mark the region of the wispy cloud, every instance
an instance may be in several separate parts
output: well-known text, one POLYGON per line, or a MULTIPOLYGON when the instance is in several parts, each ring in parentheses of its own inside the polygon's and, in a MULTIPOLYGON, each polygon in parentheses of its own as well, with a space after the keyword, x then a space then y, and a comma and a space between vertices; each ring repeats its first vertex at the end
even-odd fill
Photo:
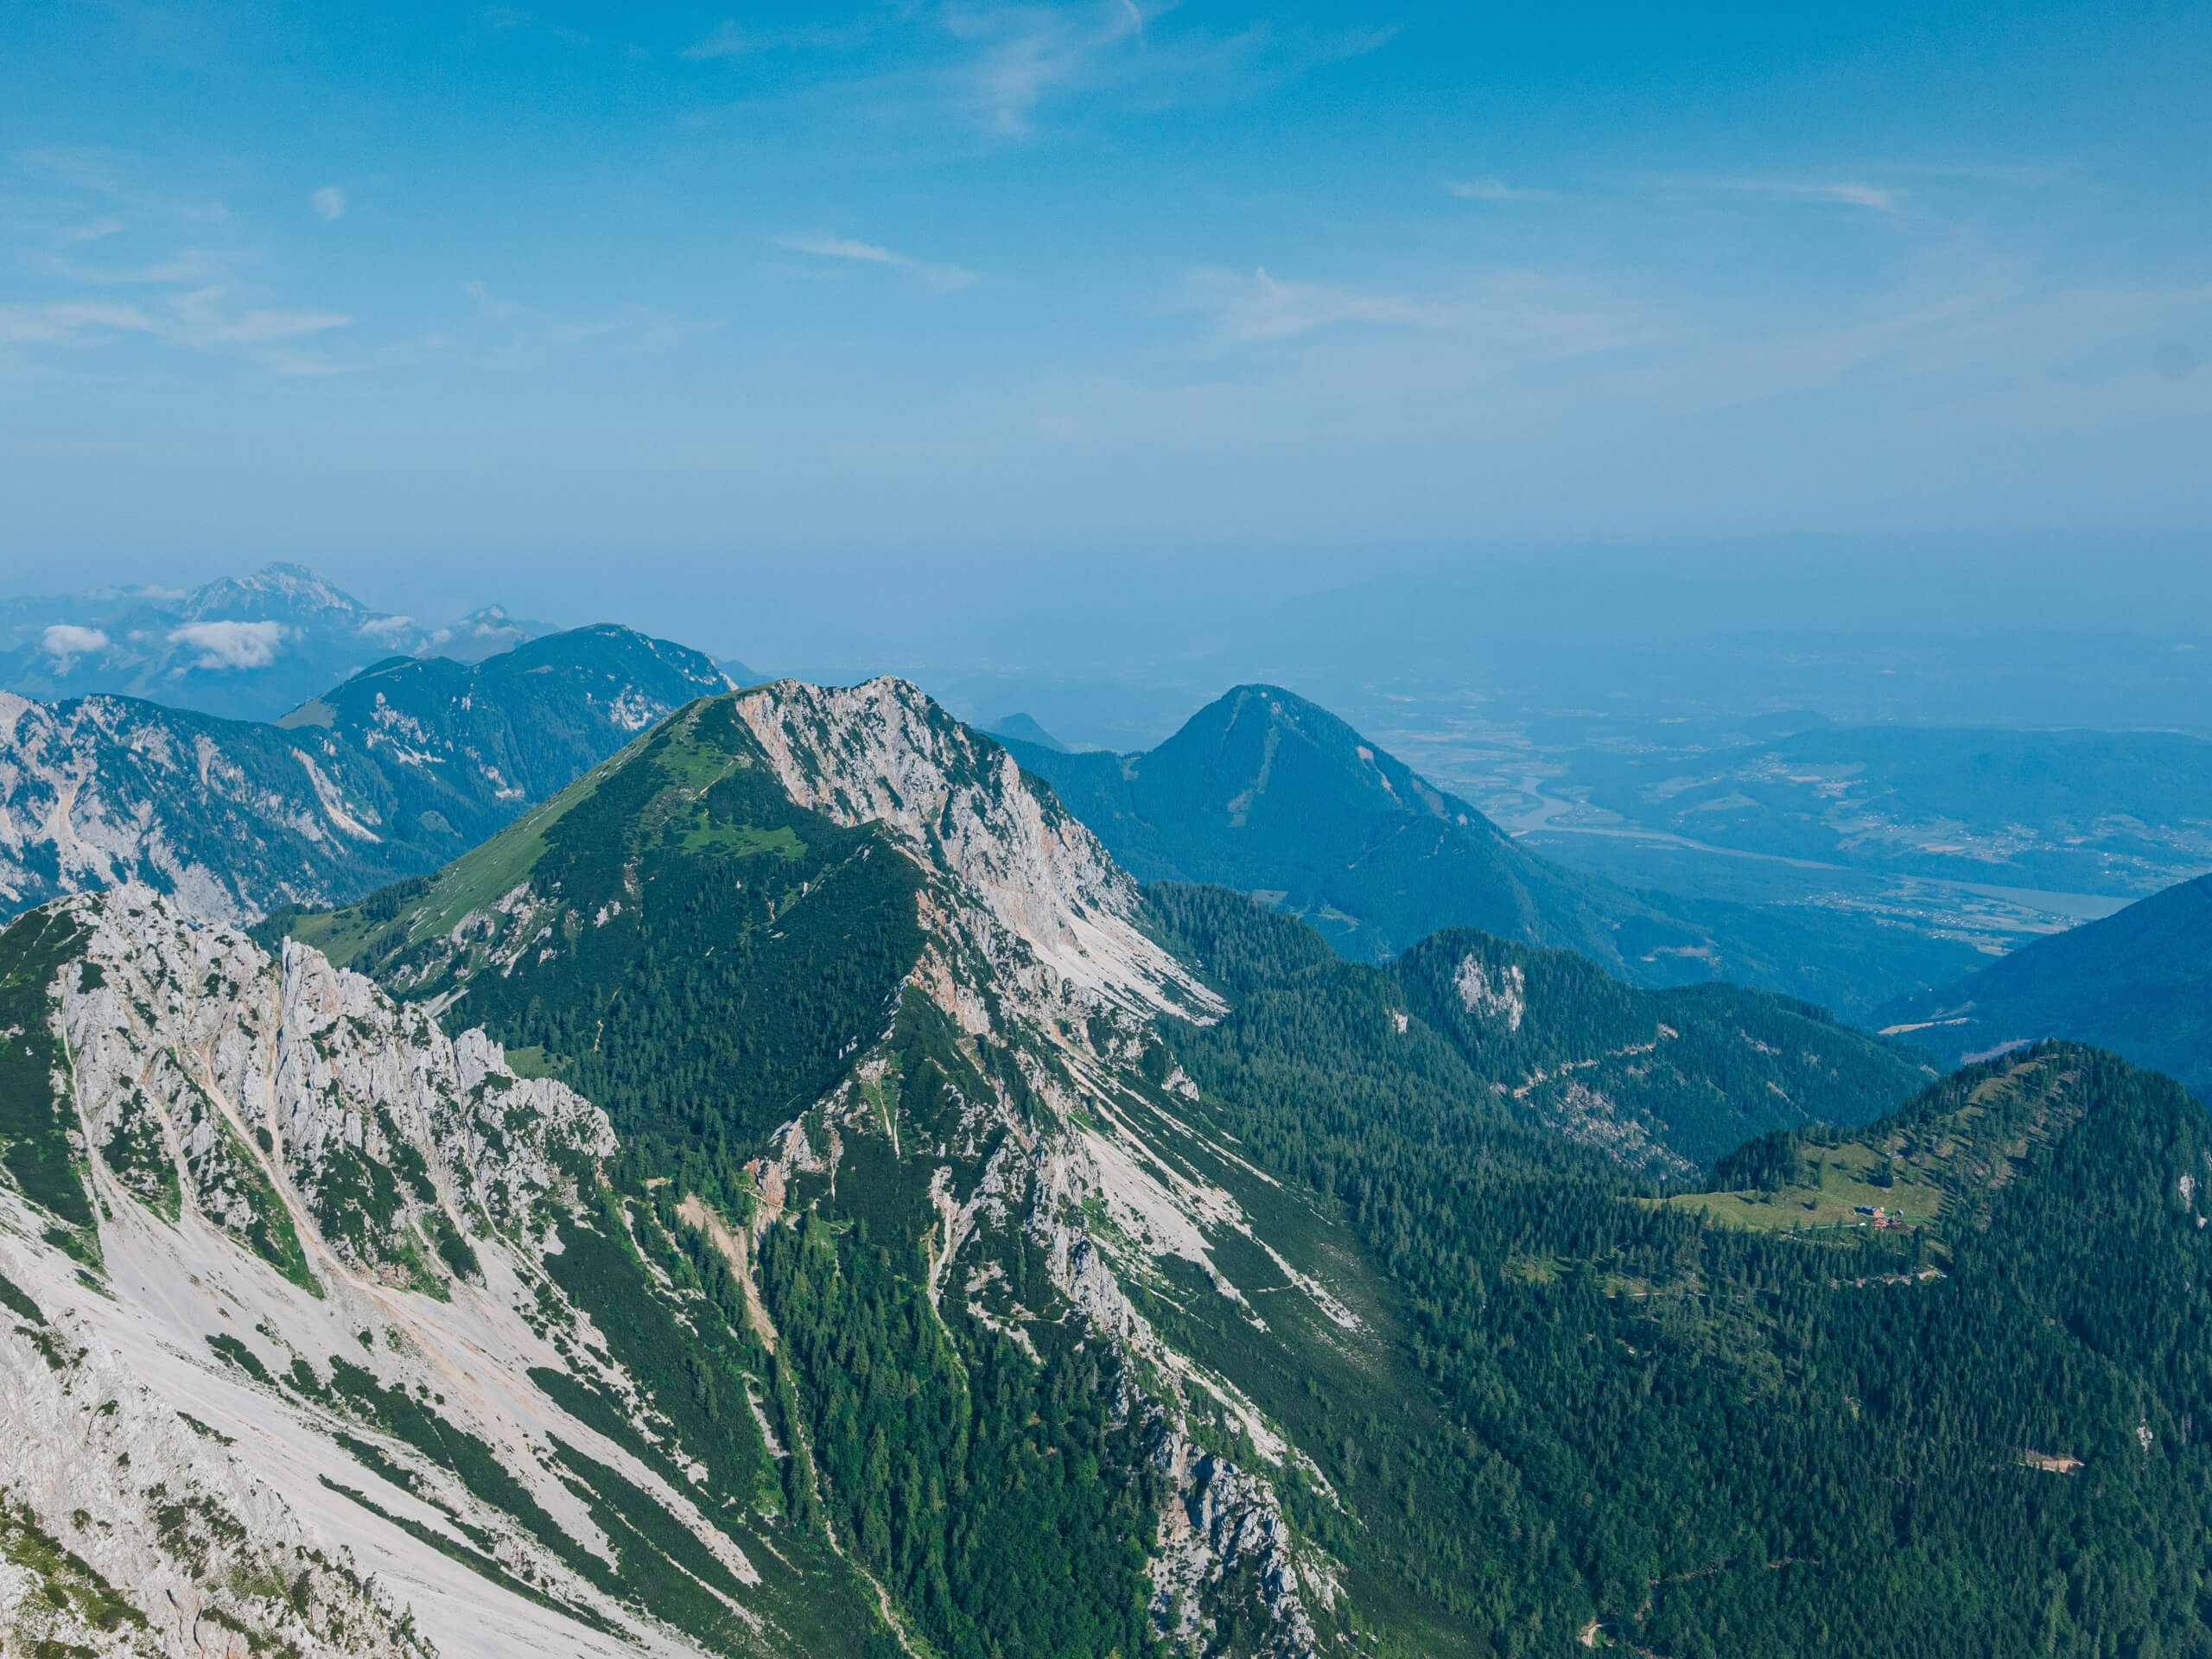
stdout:
POLYGON ((693 60, 709 60, 744 57, 761 49, 762 43, 739 29, 734 19, 724 18, 709 34, 684 48, 681 54, 683 58, 693 60))
POLYGON ((855 48, 870 38, 874 30, 863 22, 838 28, 823 27, 764 30, 742 29, 734 19, 725 18, 711 32, 682 50, 681 57, 696 61, 742 59, 772 51, 811 50, 842 51, 855 48))
POLYGON ((98 232, 88 240, 126 228, 130 222, 159 221, 201 226, 226 226, 232 222, 230 210, 222 199, 201 196, 147 181, 149 165, 143 158, 99 149, 40 149, 15 151, 7 157, 25 176, 43 186, 98 199, 103 208, 111 210, 84 228, 98 232))
POLYGON ((334 222, 344 215, 347 203, 345 191, 338 186, 331 185, 319 188, 312 192, 309 198, 310 207, 315 216, 327 223, 334 222))
POLYGON ((470 280, 461 289, 483 323, 500 326, 499 336, 510 358, 527 359, 549 349, 604 344, 637 352, 659 352, 714 332, 722 326, 719 319, 681 315, 650 304, 626 301, 585 315, 557 315, 497 295, 482 280, 470 280))
POLYGON ((1280 372, 1293 377, 1303 397, 1326 385, 1355 397, 1427 395, 1449 386, 1546 385, 1573 365, 1635 363, 1679 338, 1679 320, 1577 273, 1474 267, 1452 272, 1414 288, 1382 288, 1339 282, 1280 280, 1262 269, 1247 276, 1216 270, 1193 272, 1185 295, 1195 308, 1211 314, 1213 326, 1191 363, 1217 362, 1225 355, 1246 358, 1262 385, 1280 372))
POLYGON ((493 298, 483 280, 472 280, 463 284, 462 292, 476 304, 480 315, 487 321, 505 321, 512 320, 520 309, 514 301, 493 298))
POLYGON ((47 262, 48 269, 64 280, 98 287, 171 286, 184 284, 220 285, 231 280, 233 266, 232 259, 209 250, 186 247, 151 264, 118 267, 94 266, 60 257, 47 262))
POLYGON ((1548 189, 1513 186, 1492 175, 1471 179, 1445 181, 1443 188, 1450 194, 1465 200, 1489 201, 1527 201, 1555 200, 1559 193, 1548 189))
POLYGON ((1697 177, 1669 180, 1674 187, 1744 193, 1783 200, 1850 207, 1886 213, 1900 213, 1905 198, 1904 191, 1861 181, 1797 181, 1747 177, 1697 177))
POLYGON ((295 340, 350 325, 353 319, 346 314, 256 308, 218 324, 193 331, 192 343, 205 345, 257 345, 295 340))
POLYGON ((137 306, 78 301, 24 304, 0 304, 0 346, 60 343, 99 343, 123 334, 150 334, 157 331, 157 321, 137 306))
MULTIPOLYGON (((352 316, 327 308, 291 304, 251 275, 262 259, 241 224, 219 202, 156 182, 159 164, 108 151, 22 152, 9 158, 51 195, 39 222, 9 226, 24 239, 22 265, 42 278, 47 292, 0 297, 0 352, 99 347, 132 340, 195 352, 241 353, 273 372, 289 374, 331 372, 346 367, 319 356, 316 342, 353 324, 352 316), (127 301, 113 291, 133 290, 127 301)), ((343 211, 343 192, 331 185, 310 194, 309 207, 327 221, 343 211)))
POLYGON ((1391 27, 1325 32, 1254 24, 1230 34, 1154 28, 1173 7, 1159 4, 1147 12, 1135 0, 1092 0, 1074 5, 969 3, 950 6, 941 14, 945 29, 970 53, 953 74, 953 94, 1002 137, 1028 137, 1046 103, 1108 92, 1151 106, 1218 101, 1280 83, 1319 65, 1340 61, 1378 49, 1395 36, 1391 27))
POLYGON ((1447 328, 1463 320, 1464 309, 1452 304, 1319 282, 1281 282, 1260 267, 1248 279, 1221 270, 1199 271, 1194 278, 1202 294, 1219 308, 1223 334, 1235 342, 1253 343, 1288 339, 1335 325, 1362 324, 1424 328, 1447 328))
POLYGON ((1027 134, 1036 106, 1050 93, 1078 86, 1096 75, 1100 55, 1123 46, 1142 47, 1145 19, 1135 5, 1111 0, 1108 3, 1071 10, 1037 6, 970 8, 950 12, 947 20, 956 36, 981 48, 970 72, 982 102, 997 130, 1010 137, 1027 134))
POLYGON ((28 175, 42 182, 113 197, 124 194, 123 182, 113 156, 98 150, 47 148, 15 151, 8 158, 28 175))
POLYGON ((793 234, 775 238, 775 245, 791 251, 823 257, 884 266, 899 271, 937 288, 951 290, 965 288, 982 280, 982 273, 959 267, 923 261, 877 245, 849 238, 817 234, 793 234))
MULTIPOLYGON (((238 296, 219 285, 126 303, 79 298, 28 303, 0 303, 0 347, 35 346, 99 346, 126 337, 137 337, 200 351, 289 346, 351 325, 351 316, 336 312, 238 305, 238 296)), ((318 372, 319 365, 293 352, 269 364, 286 372, 318 372)))
POLYGON ((681 56, 698 63, 741 64, 769 53, 815 53, 825 61, 798 66, 776 86, 749 88, 750 104, 772 101, 815 112, 830 123, 956 136, 964 149, 979 131, 1007 141, 1030 142, 1052 125, 1087 116, 1232 103, 1256 96, 1317 68, 1377 50, 1396 36, 1394 28, 1323 29, 1255 22, 1224 30, 1166 0, 938 0, 938 3, 885 5, 837 27, 767 26, 746 13, 726 18, 682 49, 681 56))
POLYGON ((486 9, 482 14, 485 23, 496 31, 522 31, 543 34, 570 46, 580 47, 591 44, 591 35, 524 9, 506 5, 494 5, 486 9))
POLYGON ((594 317, 551 322, 545 329, 544 337, 559 345, 570 346, 607 340, 619 340, 635 349, 650 351, 665 349, 720 328, 719 321, 689 320, 653 306, 628 302, 594 317))

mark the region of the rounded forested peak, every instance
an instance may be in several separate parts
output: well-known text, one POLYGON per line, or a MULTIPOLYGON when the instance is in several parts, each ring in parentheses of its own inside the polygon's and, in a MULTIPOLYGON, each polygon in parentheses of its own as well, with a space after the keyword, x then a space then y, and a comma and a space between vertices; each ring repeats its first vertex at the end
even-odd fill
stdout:
POLYGON ((613 623, 597 623, 527 640, 473 665, 472 671, 489 679, 510 678, 551 669, 578 669, 620 673, 648 673, 670 683, 671 693, 678 682, 694 696, 726 690, 729 682, 706 653, 613 623))
POLYGON ((470 666, 448 658, 394 655, 372 664, 315 700, 328 706, 342 709, 373 702, 379 696, 454 694, 472 682, 475 672, 470 666))
POLYGON ((1893 1112, 1867 1126, 1856 1137, 1877 1147, 1909 1147, 1939 1159, 1955 1171, 1973 1172, 1978 1183, 2001 1185, 2027 1152, 2087 1115, 2133 1118, 2148 1104, 2163 1112, 2183 1107, 2201 1116, 2179 1085, 2160 1073, 2137 1067, 2109 1051, 2069 1040, 2048 1039, 2009 1048, 1939 1078, 1893 1112))
MULTIPOLYGON (((1464 827, 1481 821, 1471 809, 1436 790, 1390 753, 1332 713, 1281 687, 1258 683, 1238 686, 1191 717, 1173 737, 1134 763, 1147 795, 1167 792, 1196 799, 1205 812, 1228 815, 1228 828, 1247 831, 1274 821, 1281 832, 1303 836, 1315 824, 1335 822, 1348 849, 1373 834, 1376 827, 1427 819, 1455 821, 1464 827)), ((1349 849, 1339 864, 1358 856, 1349 849)))

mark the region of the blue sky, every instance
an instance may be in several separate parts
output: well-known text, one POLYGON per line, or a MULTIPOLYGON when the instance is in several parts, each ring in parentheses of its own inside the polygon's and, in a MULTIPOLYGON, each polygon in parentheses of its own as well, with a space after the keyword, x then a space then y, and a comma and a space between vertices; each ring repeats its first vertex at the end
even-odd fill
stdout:
POLYGON ((13 590, 200 577, 282 556, 315 562, 378 602, 416 609, 482 599, 656 623, 808 578, 868 584, 1052 564, 1061 597, 1188 563, 1278 557, 1309 574, 1459 550, 1707 538, 2200 531, 2212 521, 2212 155, 2202 110, 2212 9, 2196 6, 1451 6, 969 3, 811 8, 41 3, 0 8, 0 577, 13 590))

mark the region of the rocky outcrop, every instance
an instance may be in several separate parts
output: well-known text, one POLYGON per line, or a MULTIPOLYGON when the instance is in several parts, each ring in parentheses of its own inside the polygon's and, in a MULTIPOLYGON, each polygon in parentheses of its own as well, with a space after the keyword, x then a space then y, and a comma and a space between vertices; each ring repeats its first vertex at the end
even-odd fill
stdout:
POLYGON ((45 995, 73 1161, 99 1220, 73 1232, 12 1186, 0 1187, 0 1645, 54 1642, 100 1653, 501 1654, 696 1651, 698 1633, 646 1614, 624 1587, 644 1536, 621 1531, 624 1503, 648 1505, 669 1550, 701 1564, 730 1628, 756 1630, 760 1652, 785 1650, 772 1620, 745 1599, 762 1580, 728 1521, 709 1519, 665 1423, 552 1272, 564 1229, 597 1204, 594 1163, 617 1149, 605 1116, 558 1082, 518 1077, 480 1032, 448 1039, 432 1020, 296 944, 275 957, 236 931, 195 923, 143 887, 65 900, 73 940, 45 995))
POLYGON ((278 960, 234 931, 195 925, 149 889, 128 887, 101 902, 75 905, 89 926, 82 957, 64 980, 60 1012, 79 1114, 110 1176, 143 1202, 173 1210, 180 1200, 285 1267, 290 1261, 295 1205, 326 1249, 355 1270, 443 1295, 454 1276, 480 1276, 469 1239, 520 1228, 569 1167, 615 1150, 605 1116, 557 1082, 517 1077, 480 1031, 451 1040, 423 1008, 396 1006, 364 977, 336 969, 315 950, 288 941, 278 960))
POLYGON ((1026 963, 999 949, 990 952, 1000 972, 1021 973, 1039 992, 1081 993, 1137 1011, 1219 1012, 1220 1002, 1162 947, 1136 927, 1140 895, 1092 833, 1070 815, 998 745, 950 717, 909 682, 886 676, 851 688, 832 690, 786 680, 738 696, 735 704, 791 799, 844 823, 880 823, 906 843, 928 869, 957 884, 966 901, 996 925, 980 932, 987 948, 1001 931, 1026 950, 1026 963))

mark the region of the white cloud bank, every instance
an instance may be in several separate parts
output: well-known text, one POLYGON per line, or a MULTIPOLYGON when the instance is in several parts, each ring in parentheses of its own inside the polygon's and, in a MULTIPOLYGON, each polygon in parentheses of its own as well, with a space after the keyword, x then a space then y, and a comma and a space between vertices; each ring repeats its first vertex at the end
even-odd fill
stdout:
POLYGON ((201 655, 189 667, 204 670, 251 669, 267 666, 274 659, 283 637, 283 626, 275 621, 220 620, 188 624, 170 632, 169 642, 200 651, 201 655))
POLYGON ((100 629, 58 623, 44 629, 41 642, 42 652, 53 658, 56 673, 67 674, 78 657, 106 650, 111 643, 109 637, 100 629))

